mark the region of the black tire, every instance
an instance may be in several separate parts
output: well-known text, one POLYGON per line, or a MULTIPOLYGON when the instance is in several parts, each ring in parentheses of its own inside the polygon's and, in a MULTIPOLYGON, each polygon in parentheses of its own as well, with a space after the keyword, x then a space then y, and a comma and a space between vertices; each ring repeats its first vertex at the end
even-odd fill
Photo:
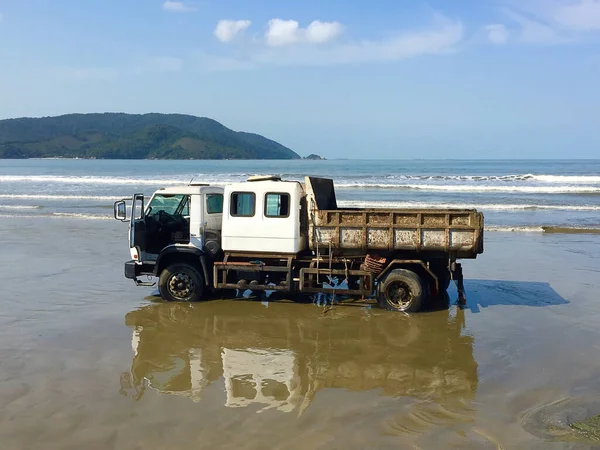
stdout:
POLYGON ((380 307, 389 310, 408 312, 415 312, 421 309, 424 297, 423 283, 418 275, 411 271, 403 269, 395 269, 388 274, 378 287, 378 303, 380 307))
POLYGON ((203 298, 205 286, 203 276, 196 268, 191 265, 183 263, 173 264, 165 268, 160 274, 158 286, 162 298, 168 301, 175 301, 196 302, 203 298))

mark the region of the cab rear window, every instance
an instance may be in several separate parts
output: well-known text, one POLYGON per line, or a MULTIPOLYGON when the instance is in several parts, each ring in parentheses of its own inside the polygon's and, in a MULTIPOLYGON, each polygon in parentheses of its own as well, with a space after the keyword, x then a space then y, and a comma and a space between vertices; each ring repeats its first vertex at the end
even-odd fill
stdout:
POLYGON ((233 192, 231 196, 230 215, 236 217, 251 217, 255 215, 255 209, 256 197, 253 192, 233 192))

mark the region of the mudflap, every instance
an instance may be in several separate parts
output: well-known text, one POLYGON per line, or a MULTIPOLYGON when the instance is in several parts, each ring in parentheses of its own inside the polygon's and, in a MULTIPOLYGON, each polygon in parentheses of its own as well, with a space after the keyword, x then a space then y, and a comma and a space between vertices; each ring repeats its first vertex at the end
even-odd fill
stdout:
POLYGON ((466 305, 466 296, 464 286, 463 274, 462 269, 462 264, 453 262, 451 266, 451 272, 452 280, 454 280, 457 286, 458 296, 457 304, 461 306, 466 305))

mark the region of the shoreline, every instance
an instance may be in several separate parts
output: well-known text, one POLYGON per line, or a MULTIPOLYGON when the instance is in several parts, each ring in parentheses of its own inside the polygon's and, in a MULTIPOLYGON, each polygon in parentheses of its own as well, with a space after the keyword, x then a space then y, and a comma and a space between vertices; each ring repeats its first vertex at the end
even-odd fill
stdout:
MULTIPOLYGON (((484 227, 484 231, 492 233, 523 234, 558 235, 600 235, 600 227, 573 227, 550 225, 533 226, 489 225, 484 227)), ((11 214, 2 212, 3 206, 6 206, 6 210, 39 210, 45 207, 37 205, 0 205, 0 219, 58 219, 78 221, 86 220, 93 221, 103 221, 114 220, 112 215, 104 215, 84 213, 55 212, 48 214, 11 214)), ((103 207, 108 210, 111 206, 103 207)))
MULTIPOLYGON (((485 232, 496 233, 536 234, 545 235, 573 235, 577 234, 586 235, 600 235, 600 228, 586 227, 543 226, 529 226, 489 225, 483 228, 485 232)), ((16 214, 2 213, 2 205, 0 205, 0 219, 48 219, 79 220, 102 221, 114 220, 113 215, 105 215, 81 213, 57 212, 49 214, 16 214)), ((17 205, 19 207, 10 207, 13 205, 6 205, 8 210, 44 209, 41 206, 17 205)), ((107 210, 111 206, 106 206, 107 210)))

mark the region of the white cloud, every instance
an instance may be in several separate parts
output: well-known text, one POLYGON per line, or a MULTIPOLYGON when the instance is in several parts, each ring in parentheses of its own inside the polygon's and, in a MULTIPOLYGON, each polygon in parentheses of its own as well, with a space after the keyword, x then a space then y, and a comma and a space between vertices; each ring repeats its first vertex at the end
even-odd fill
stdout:
POLYGON ((463 35, 463 26, 459 23, 448 23, 442 26, 426 31, 407 33, 391 39, 370 41, 364 41, 358 44, 347 44, 338 49, 333 56, 333 61, 344 62, 387 61, 399 60, 426 54, 439 54, 451 52, 462 39, 463 35))
MULTIPOLYGON (((297 45, 285 48, 285 44, 309 42, 305 35, 301 41, 293 30, 298 30, 293 23, 281 24, 275 28, 277 37, 275 41, 261 43, 241 56, 227 58, 227 62, 220 60, 219 65, 221 70, 256 67, 262 65, 303 66, 318 66, 386 62, 395 61, 427 54, 441 54, 453 52, 464 36, 462 23, 439 17, 430 28, 419 31, 408 32, 387 38, 360 41, 336 42, 326 46, 312 45, 297 45)), ((320 31, 311 37, 313 43, 322 42, 331 35, 320 31)), ((204 55, 205 68, 211 59, 204 55)), ((223 58, 214 57, 215 60, 223 58)))
POLYGON ((577 3, 564 6, 558 7, 553 16, 556 21, 561 25, 567 28, 578 31, 587 31, 600 30, 600 0, 581 0, 577 3))
POLYGON ((268 22, 268 27, 265 33, 265 39, 268 46, 281 46, 300 43, 320 44, 334 40, 343 32, 343 26, 338 22, 323 22, 316 20, 309 24, 308 28, 301 28, 296 20, 284 20, 276 18, 272 19, 268 22))
POLYGON ((584 35, 588 32, 600 31, 600 0, 501 0, 505 5, 503 12, 518 25, 518 29, 511 31, 510 35, 511 41, 518 41, 533 44, 560 44, 580 42, 587 37, 584 35))
POLYGON ((239 33, 245 30, 250 27, 252 21, 246 20, 239 20, 235 21, 231 20, 220 20, 217 25, 214 31, 214 35, 222 42, 229 42, 233 40, 239 33))
POLYGON ((277 46, 291 44, 298 42, 300 33, 299 24, 297 21, 291 20, 271 19, 268 24, 268 28, 265 34, 266 41, 268 45, 277 46))
POLYGON ((316 20, 311 23, 307 28, 306 33, 306 38, 308 42, 315 43, 321 43, 330 41, 336 39, 343 31, 343 26, 337 22, 323 22, 316 20))
POLYGON ((505 44, 509 38, 509 33, 505 25, 501 24, 489 24, 485 28, 488 34, 488 39, 493 43, 499 45, 505 44))
POLYGON ((558 44, 568 42, 568 38, 558 33, 556 29, 545 23, 540 20, 531 19, 511 11, 507 11, 507 15, 520 26, 520 31, 518 35, 518 38, 521 42, 533 44, 558 44))
POLYGON ((553 44, 563 42, 563 41, 554 29, 551 27, 542 23, 526 19, 521 19, 520 22, 522 26, 521 39, 523 42, 541 44, 553 44))
POLYGON ((180 1, 167 0, 163 3, 162 8, 166 11, 183 13, 186 12, 192 12, 197 11, 197 7, 180 1))

